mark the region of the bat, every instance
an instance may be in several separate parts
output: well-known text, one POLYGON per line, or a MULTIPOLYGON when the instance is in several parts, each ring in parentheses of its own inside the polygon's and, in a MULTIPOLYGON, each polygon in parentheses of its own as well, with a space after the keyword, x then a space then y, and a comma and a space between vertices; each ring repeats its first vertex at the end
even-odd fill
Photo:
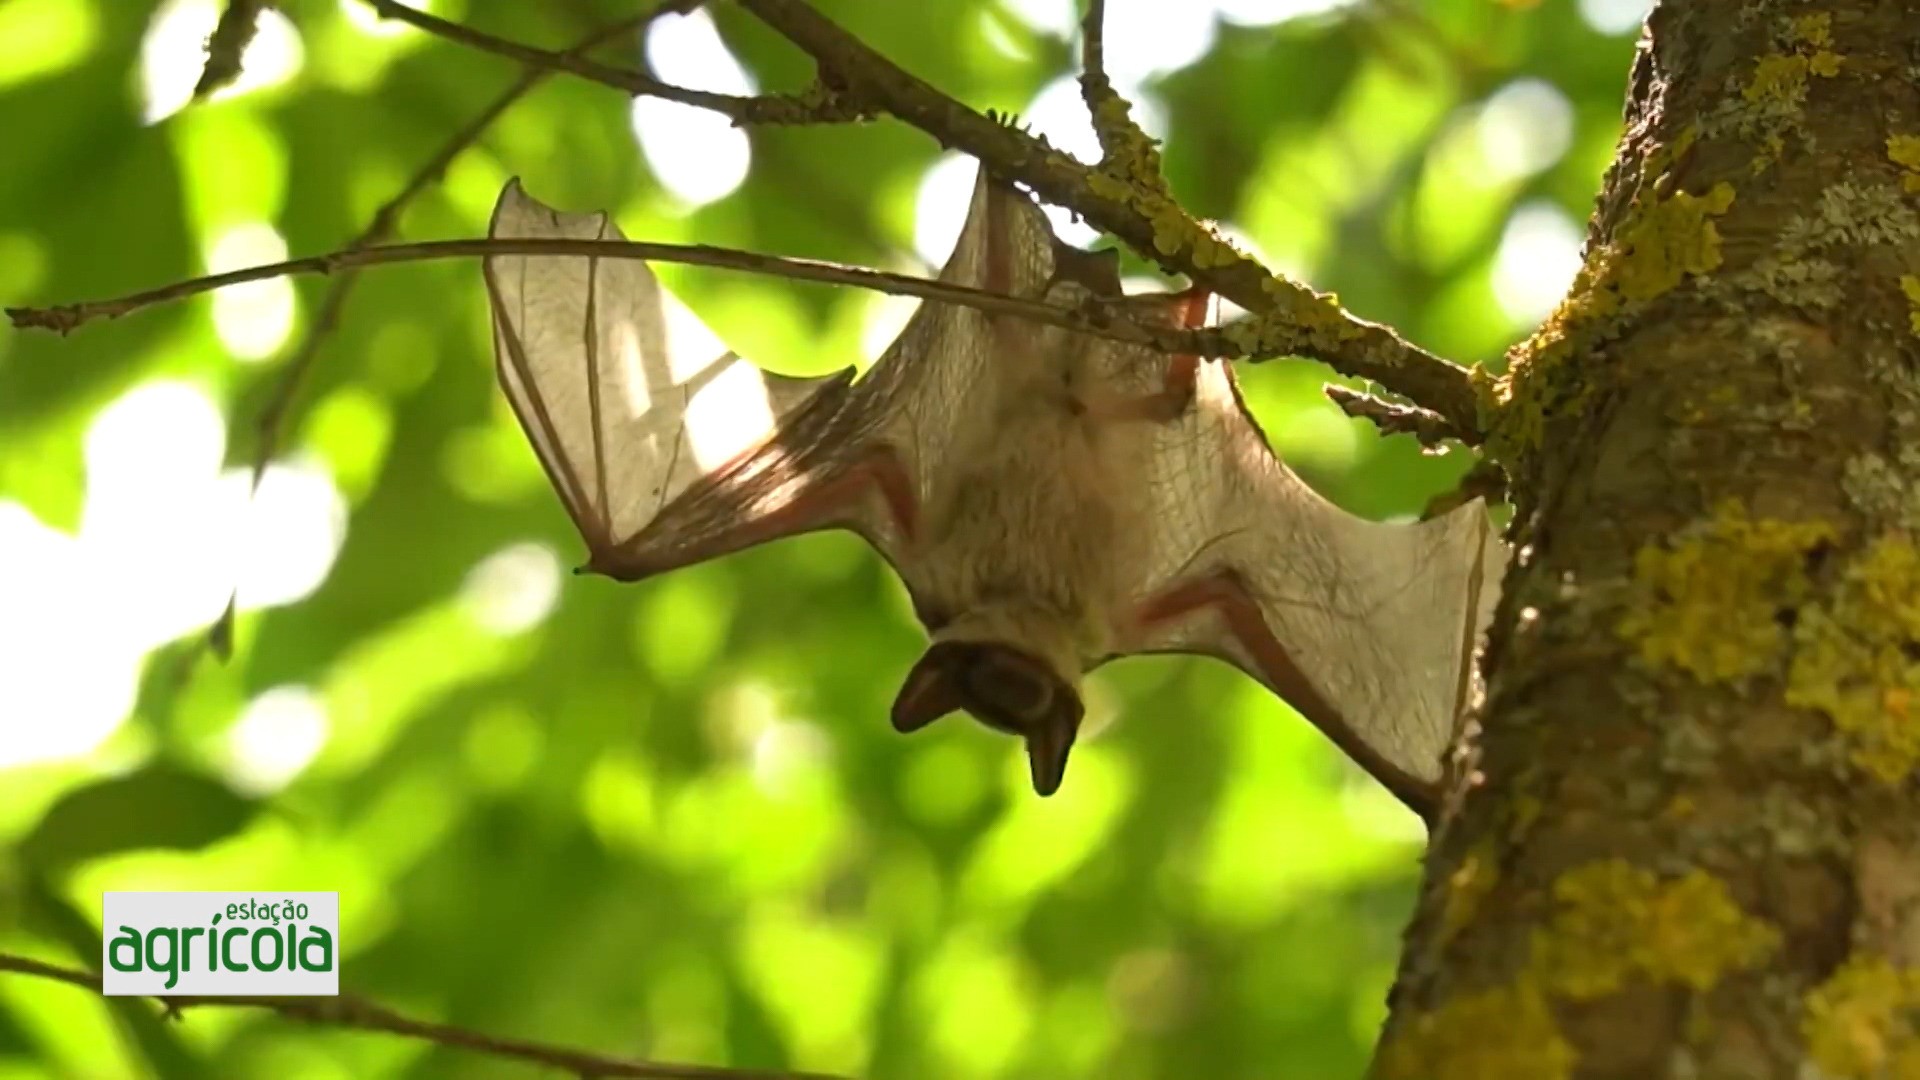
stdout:
MULTIPOLYGON (((1478 500, 1414 525, 1357 518, 1321 498, 1278 459, 1242 401, 1231 367, 948 303, 924 302, 869 370, 800 380, 764 372, 727 349, 640 261, 582 256, 495 256, 484 259, 501 388, 588 549, 584 570, 632 582, 787 536, 834 527, 861 535, 896 571, 931 639, 892 703, 891 725, 908 733, 956 711, 1025 741, 1034 789, 1043 797, 1058 789, 1084 712, 1078 688, 1086 672, 1123 655, 1186 652, 1222 658, 1268 686, 1412 808, 1430 810, 1443 774, 1443 755, 1472 689, 1474 650, 1491 612, 1506 554, 1478 500)), ((942 281, 1168 326, 1202 325, 1209 310, 1205 292, 1124 295, 1115 252, 1086 253, 1058 241, 1033 199, 982 171, 942 281)), ((514 180, 503 190, 490 229, 492 237, 621 239, 605 214, 558 213, 528 196, 514 180)))

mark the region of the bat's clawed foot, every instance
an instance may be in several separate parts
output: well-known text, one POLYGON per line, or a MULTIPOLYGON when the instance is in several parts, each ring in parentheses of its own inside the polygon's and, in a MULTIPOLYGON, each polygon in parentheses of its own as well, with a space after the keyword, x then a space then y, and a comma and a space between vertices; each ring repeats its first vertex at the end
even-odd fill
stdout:
POLYGON ((1042 796, 1052 795, 1062 783, 1067 759, 1085 709, 1077 692, 1039 659, 1008 645, 977 642, 944 642, 933 645, 909 673, 890 715, 894 727, 901 732, 913 732, 952 712, 966 711, 991 728, 1023 737, 1027 745, 1034 788, 1042 796))

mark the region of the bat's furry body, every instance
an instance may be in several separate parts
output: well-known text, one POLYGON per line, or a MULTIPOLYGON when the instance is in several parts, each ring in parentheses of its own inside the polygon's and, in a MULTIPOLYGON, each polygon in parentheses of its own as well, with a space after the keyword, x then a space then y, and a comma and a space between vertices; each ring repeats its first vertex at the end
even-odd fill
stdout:
MULTIPOLYGON (((982 418, 945 464, 951 475, 931 484, 924 536, 917 539, 916 559, 900 571, 941 639, 1006 642, 1032 652, 1067 680, 1113 653, 1115 620, 1129 587, 1144 572, 1135 484, 1151 453, 1150 440, 1126 428, 1150 421, 1110 417, 1090 410, 1088 396, 1106 388, 1091 356, 1081 349, 1029 349, 1014 341, 1004 360, 1020 374, 993 386, 992 401, 982 403, 982 418)), ((1054 288, 1055 298, 1078 291, 1065 286, 1054 288)))
MULTIPOLYGON (((765 375, 734 357, 676 306, 642 263, 559 257, 495 257, 487 261, 503 387, 589 546, 589 568, 632 581, 793 533, 838 526, 864 535, 897 569, 933 639, 894 703, 894 726, 910 731, 956 709, 1026 738, 1038 791, 1056 789, 1082 712, 1077 686, 1084 672, 1122 654, 1162 651, 1204 652, 1230 661, 1272 686, 1411 804, 1428 802, 1467 682, 1473 643, 1488 611, 1501 556, 1477 502, 1418 526, 1386 526, 1355 518, 1320 500, 1275 458, 1239 399, 1230 368, 949 305, 926 303, 867 375, 794 380, 765 375), (703 436, 749 414, 754 418, 724 439, 703 436)), ((1064 304, 1107 303, 1134 319, 1192 326, 1205 309, 1198 294, 1121 297, 1114 263, 1059 245, 1032 200, 983 176, 943 280, 1064 304)), ((554 214, 513 187, 503 195, 494 235, 616 237, 602 216, 554 214)))

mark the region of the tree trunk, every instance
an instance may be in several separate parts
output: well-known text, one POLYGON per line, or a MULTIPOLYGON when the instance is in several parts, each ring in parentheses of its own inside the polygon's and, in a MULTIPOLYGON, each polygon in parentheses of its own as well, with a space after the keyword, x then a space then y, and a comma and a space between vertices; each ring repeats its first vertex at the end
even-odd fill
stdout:
POLYGON ((1920 374, 1920 7, 1909 0, 1814 4, 1669 2, 1654 11, 1632 74, 1624 135, 1594 215, 1584 270, 1562 309, 1512 356, 1511 374, 1488 390, 1498 404, 1494 451, 1512 469, 1516 558, 1488 652, 1488 697, 1476 746, 1463 751, 1448 811, 1437 828, 1374 1076, 1387 1080, 1920 1077, 1920 729, 1910 717, 1920 706, 1920 374))

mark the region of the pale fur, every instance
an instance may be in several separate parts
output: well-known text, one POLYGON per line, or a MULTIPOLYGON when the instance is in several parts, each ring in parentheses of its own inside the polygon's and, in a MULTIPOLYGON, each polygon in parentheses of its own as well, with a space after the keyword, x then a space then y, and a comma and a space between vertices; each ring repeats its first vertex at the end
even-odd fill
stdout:
MULTIPOLYGON (((901 571, 910 588, 930 606, 951 614, 951 621, 933 632, 933 641, 1003 642, 1042 658, 1067 685, 1078 686, 1084 672, 1115 652, 1116 630, 1141 574, 1142 538, 1152 524, 1141 519, 1138 500, 1128 498, 1150 443, 1121 429, 1144 421, 1107 419, 1089 411, 1090 403, 1135 392, 1114 378, 1109 363, 1113 345, 1090 337, 1018 326, 999 336, 1007 343, 1000 370, 1017 374, 991 384, 993 404, 959 442, 948 479, 925 508, 924 542, 901 571)), ((1047 299, 1071 306, 1087 297, 1085 289, 1059 284, 1047 299)), ((1169 359, 1141 353, 1131 358, 1163 366, 1169 359)))

